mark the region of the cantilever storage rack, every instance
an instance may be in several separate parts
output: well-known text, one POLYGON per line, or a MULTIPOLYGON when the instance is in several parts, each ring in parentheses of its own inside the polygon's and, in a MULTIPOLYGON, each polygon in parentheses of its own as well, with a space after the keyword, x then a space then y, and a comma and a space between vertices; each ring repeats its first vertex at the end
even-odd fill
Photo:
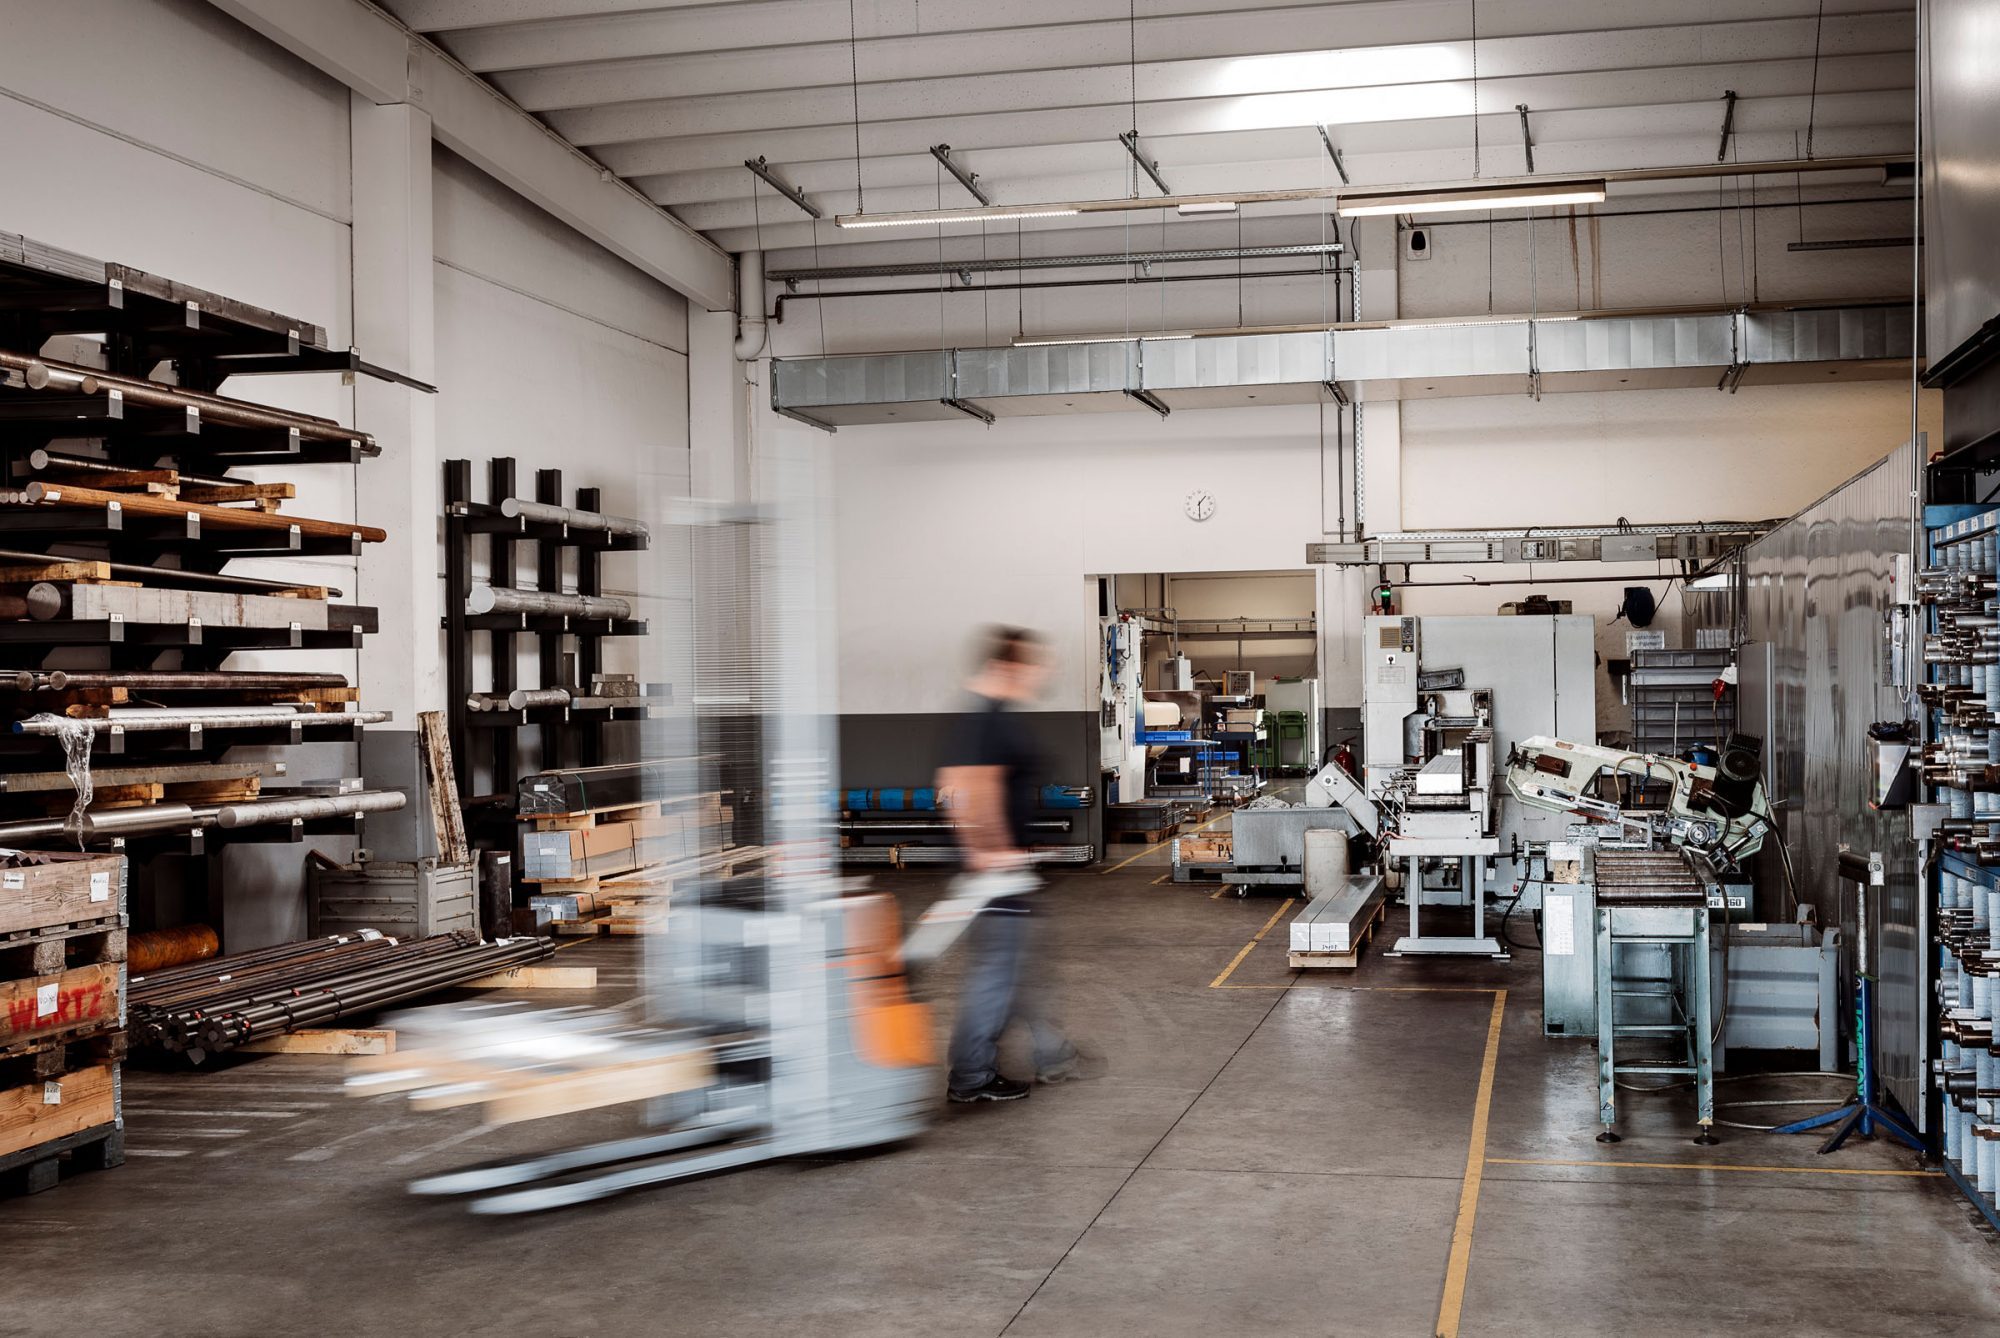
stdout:
POLYGON ((643 524, 603 512, 598 488, 579 488, 566 504, 561 470, 536 470, 531 504, 521 505, 515 459, 504 457, 487 461, 487 501, 473 500, 472 460, 446 461, 443 484, 446 528, 445 614, 448 721, 468 825, 487 838, 477 843, 508 850, 514 843, 512 796, 521 774, 521 730, 540 731, 541 769, 594 765, 604 760, 603 725, 647 718, 645 697, 594 695, 606 638, 644 636, 648 624, 630 616, 629 601, 603 593, 602 557, 607 552, 646 550, 651 540, 643 524), (529 603, 546 596, 594 607, 592 612, 525 609, 474 611, 475 595, 491 591, 523 596, 529 603), (485 690, 475 688, 475 634, 484 634, 491 678, 485 690), (521 685, 517 656, 530 647, 535 652, 539 684, 521 685), (487 539, 484 580, 475 580, 475 540, 487 539), (482 768, 491 776, 493 792, 484 803, 473 793, 482 768), (564 554, 574 553, 575 590, 564 592, 564 554), (524 565, 532 574, 533 585, 522 584, 524 565))
MULTIPOLYGON (((344 675, 236 670, 227 664, 238 651, 355 649, 376 625, 375 609, 344 602, 330 587, 225 572, 236 559, 352 555, 387 534, 359 523, 287 514, 293 482, 232 474, 241 467, 358 464, 381 453, 368 434, 330 420, 217 394, 228 377, 337 370, 414 383, 331 348, 316 325, 134 270, 0 233, 0 620, 0 844, 113 848, 132 854, 135 868, 159 854, 216 855, 224 842, 357 833, 364 812, 402 804, 400 793, 366 794, 350 779, 300 786, 281 760, 236 761, 237 746, 353 741, 360 726, 387 718, 361 709, 344 675), (67 760, 58 735, 89 741, 88 755, 67 760), (74 800, 85 773, 94 793, 86 809, 74 800)), ((189 861, 181 918, 204 919, 224 935, 222 890, 206 857, 189 861)))

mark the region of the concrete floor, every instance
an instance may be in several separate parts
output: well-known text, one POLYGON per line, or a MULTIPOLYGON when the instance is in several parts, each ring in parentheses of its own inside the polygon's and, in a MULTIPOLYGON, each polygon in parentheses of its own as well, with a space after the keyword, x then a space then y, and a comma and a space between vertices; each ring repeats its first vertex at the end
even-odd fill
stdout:
MULTIPOLYGON (((271 1055, 200 1073, 128 1073, 129 1164, 0 1205, 10 1261, 0 1273, 0 1334, 297 1335, 636 1335, 795 1332, 816 1335, 1427 1335, 1451 1324, 1466 1335, 1995 1333, 2000 1327, 2000 1246, 1946 1182, 1894 1148, 1860 1145, 1822 1162, 1812 1141, 1730 1131, 1721 1147, 1695 1148, 1683 1097, 1636 1097, 1623 1144, 1597 1145, 1590 1052, 1539 1035, 1537 958, 1473 964, 1366 956, 1358 972, 1289 972, 1279 898, 1240 899, 1166 881, 1164 850, 1112 870, 1061 875, 1045 893, 1052 982, 1073 1033, 1107 1061, 1108 1074, 1007 1106, 945 1107, 924 1139, 877 1155, 773 1165, 535 1219, 494 1221, 402 1192, 414 1175, 628 1128, 623 1113, 480 1134, 467 1111, 417 1115, 394 1099, 344 1100, 338 1060, 271 1055), (1480 1159, 1471 1162, 1489 1034, 1504 989, 1480 1159), (1217 980, 1266 924, 1271 934, 1217 980), (1454 1267, 1454 1223, 1471 1228, 1454 1267)), ((563 950, 558 962, 599 964, 605 1002, 635 988, 636 943, 610 939, 563 950)), ((896 874, 879 880, 920 908, 938 881, 896 874)), ((950 966, 930 986, 949 998, 950 966)))

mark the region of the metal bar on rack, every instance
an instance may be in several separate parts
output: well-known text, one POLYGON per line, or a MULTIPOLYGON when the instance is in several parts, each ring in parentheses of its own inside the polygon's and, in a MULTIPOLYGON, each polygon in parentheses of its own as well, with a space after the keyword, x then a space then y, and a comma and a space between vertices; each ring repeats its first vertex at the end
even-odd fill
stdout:
POLYGON ((642 538, 650 537, 649 528, 640 520, 512 497, 499 502, 500 513, 506 517, 564 526, 571 529, 642 538))
POLYGON ((18 373, 27 389, 78 391, 87 395, 116 391, 129 404, 169 410, 192 410, 203 419, 225 426, 295 432, 302 438, 324 441, 352 441, 368 454, 380 453, 371 435, 320 417, 278 409, 162 383, 0 350, 0 372, 18 373))
POLYGON ((505 587, 485 586, 473 588, 468 597, 467 611, 476 615, 492 614, 551 615, 603 619, 629 619, 632 611, 629 600, 615 596, 589 596, 547 591, 519 590, 505 587))

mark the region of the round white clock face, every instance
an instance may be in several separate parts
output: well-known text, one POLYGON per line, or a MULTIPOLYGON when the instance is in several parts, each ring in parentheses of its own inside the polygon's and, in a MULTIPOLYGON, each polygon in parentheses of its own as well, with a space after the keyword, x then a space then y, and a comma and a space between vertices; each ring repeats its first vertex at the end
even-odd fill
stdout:
POLYGON ((1206 489, 1198 488, 1187 493, 1184 505, 1187 516, 1193 521, 1204 521, 1214 514, 1216 503, 1214 496, 1206 489))

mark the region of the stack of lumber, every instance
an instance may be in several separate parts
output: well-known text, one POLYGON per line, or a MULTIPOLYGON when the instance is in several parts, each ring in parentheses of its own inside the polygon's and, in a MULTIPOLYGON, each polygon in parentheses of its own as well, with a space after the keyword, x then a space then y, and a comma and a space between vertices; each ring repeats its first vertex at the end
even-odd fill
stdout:
POLYGON ((545 930, 558 934, 643 933, 664 927, 664 916, 675 882, 695 878, 726 878, 744 870, 762 856, 760 850, 735 846, 731 838, 732 812, 719 791, 669 798, 626 799, 645 790, 642 764, 537 774, 521 781, 519 879, 532 889, 525 907, 517 909, 517 926, 525 931, 545 930), (591 807, 593 794, 609 802, 591 807))
POLYGON ((77 1169, 117 1166, 124 1160, 119 1072, 125 1046, 126 864, 120 855, 0 853, 0 1179, 31 1193, 54 1186, 65 1163, 77 1169))

